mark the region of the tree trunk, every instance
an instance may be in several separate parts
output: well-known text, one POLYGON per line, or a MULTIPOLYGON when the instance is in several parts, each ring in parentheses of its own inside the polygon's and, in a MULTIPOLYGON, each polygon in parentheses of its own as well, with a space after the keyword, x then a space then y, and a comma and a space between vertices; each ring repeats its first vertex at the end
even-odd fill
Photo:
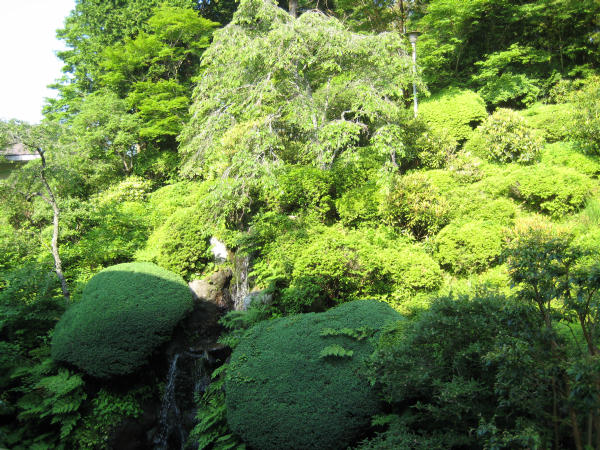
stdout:
POLYGON ((53 232, 51 244, 51 249, 54 260, 55 270, 61 284, 61 289, 64 297, 68 304, 70 298, 70 294, 66 280, 62 271, 62 264, 58 250, 59 224, 59 218, 60 212, 58 205, 48 182, 45 175, 46 163, 43 150, 38 147, 37 151, 41 158, 42 166, 40 173, 40 178, 48 196, 41 195, 44 200, 51 205, 53 212, 53 232))
POLYGON ((295 19, 297 16, 298 4, 298 0, 289 0, 289 14, 293 16, 295 19))

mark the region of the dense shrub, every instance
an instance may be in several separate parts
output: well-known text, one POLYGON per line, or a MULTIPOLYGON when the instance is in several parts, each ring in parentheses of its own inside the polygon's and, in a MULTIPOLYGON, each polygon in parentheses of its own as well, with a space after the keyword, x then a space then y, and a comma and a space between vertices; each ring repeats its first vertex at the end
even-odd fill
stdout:
POLYGON ((148 200, 150 220, 151 224, 156 227, 162 224, 165 220, 179 209, 191 207, 197 204, 202 196, 207 191, 209 183, 182 181, 173 184, 167 185, 151 193, 148 200))
POLYGON ((450 138, 457 142, 461 142, 467 140, 471 135, 474 128, 487 117, 487 113, 485 103, 479 95, 469 90, 462 90, 455 88, 451 88, 438 93, 422 102, 419 107, 419 117, 423 119, 433 130, 439 133, 447 133, 450 138))
POLYGON ((541 131, 542 135, 546 141, 551 142, 561 141, 567 138, 569 133, 568 125, 570 117, 573 113, 573 106, 570 104, 546 104, 536 103, 522 113, 528 123, 531 127, 541 131))
POLYGON ((372 182, 350 190, 344 193, 340 198, 336 200, 336 208, 342 223, 347 226, 356 226, 363 223, 375 223, 379 218, 378 212, 379 198, 379 188, 376 183, 372 182))
POLYGON ((455 274, 465 274, 482 271, 488 268, 501 253, 502 249, 502 227, 492 222, 475 221, 464 223, 452 223, 444 228, 435 238, 435 256, 441 266, 447 268, 455 274))
POLYGON ((402 177, 398 176, 393 178, 381 199, 380 208, 380 214, 386 224, 407 229, 418 239, 433 235, 439 231, 449 220, 450 210, 446 200, 435 186, 430 182, 426 176, 420 173, 414 173, 402 177))
POLYGON ((455 151, 457 143, 453 137, 447 134, 446 130, 431 129, 423 120, 410 118, 400 125, 389 125, 379 128, 371 140, 372 149, 374 153, 386 158, 392 166, 403 171, 419 168, 439 168, 444 166, 447 159, 455 151))
POLYGON ((95 275, 85 287, 81 301, 73 305, 61 318, 55 329, 52 342, 52 356, 55 360, 71 363, 92 376, 105 377, 131 373, 145 363, 148 356, 158 345, 168 339, 174 327, 192 307, 192 297, 186 284, 178 275, 149 263, 128 263, 109 267, 95 275))
POLYGON ((201 273, 214 258, 210 250, 210 238, 212 234, 210 227, 205 224, 197 208, 178 209, 161 225, 150 235, 145 248, 137 252, 136 259, 150 261, 177 273, 185 278, 201 273))
POLYGON ((482 167, 484 163, 483 160, 467 151, 461 151, 453 156, 448 163, 448 169, 455 175, 457 179, 463 183, 470 183, 478 181, 482 179, 483 175, 482 167))
POLYGON ((587 176, 596 177, 600 174, 600 156, 588 154, 584 154, 578 151, 573 144, 565 142, 557 142, 546 146, 543 151, 541 157, 541 162, 548 165, 563 166, 569 167, 587 176))
POLYGON ((573 104, 574 102, 573 114, 569 123, 569 134, 579 145, 586 153, 600 155, 600 77, 595 77, 588 80, 580 91, 576 92, 573 96, 573 104))
POLYGON ((327 215, 333 208, 333 202, 334 190, 331 173, 317 168, 304 166, 288 166, 277 174, 274 188, 266 190, 265 194, 267 205, 278 212, 289 213, 302 210, 321 215, 327 215))
POLYGON ((505 188, 508 195, 516 200, 524 202, 527 207, 551 216, 555 218, 561 218, 568 214, 575 212, 583 206, 586 200, 591 194, 593 183, 589 178, 572 169, 539 164, 528 168, 520 168, 511 172, 506 180, 509 184, 505 188))
POLYGON ((396 328, 380 338, 372 373, 378 388, 392 411, 402 416, 376 440, 380 445, 365 448, 422 448, 418 446, 394 447, 391 442, 405 442, 401 435, 411 434, 419 442, 431 442, 437 448, 536 448, 546 448, 540 442, 547 441, 549 429, 547 412, 552 400, 549 376, 539 364, 547 355, 547 349, 530 342, 539 316, 536 310, 521 301, 512 301, 504 297, 484 292, 474 298, 460 297, 446 297, 435 300, 429 309, 411 321, 399 322, 396 328), (494 447, 490 441, 501 436, 508 440, 513 437, 512 445, 494 447), (491 425, 497 428, 492 432, 491 425))
POLYGON ((408 240, 386 230, 347 230, 340 227, 318 227, 280 235, 274 242, 264 248, 263 255, 255 264, 254 275, 259 285, 275 285, 277 292, 276 302, 284 312, 301 312, 319 310, 349 299, 364 298, 376 298, 398 303, 420 292, 429 292, 438 288, 442 280, 441 272, 437 263, 417 245, 410 244, 408 240))
POLYGON ((464 195, 464 200, 457 208, 457 213, 456 217, 466 220, 472 221, 473 220, 491 222, 503 225, 511 225, 516 217, 519 209, 514 200, 504 197, 493 199, 484 194, 476 196, 477 192, 473 193, 471 189, 466 189, 457 193, 464 195))
POLYGON ((402 318, 386 304, 370 300, 361 300, 347 303, 323 313, 313 313, 262 322, 250 329, 233 352, 226 382, 227 419, 231 429, 254 449, 335 449, 344 448, 354 442, 369 425, 371 416, 378 411, 378 402, 368 381, 359 375, 365 359, 373 350, 373 339, 385 324, 402 318))
POLYGON ((524 163, 532 163, 537 157, 542 148, 542 140, 528 125, 524 118, 514 110, 500 108, 492 114, 476 131, 464 149, 483 156, 492 161, 503 163, 515 162, 524 163))

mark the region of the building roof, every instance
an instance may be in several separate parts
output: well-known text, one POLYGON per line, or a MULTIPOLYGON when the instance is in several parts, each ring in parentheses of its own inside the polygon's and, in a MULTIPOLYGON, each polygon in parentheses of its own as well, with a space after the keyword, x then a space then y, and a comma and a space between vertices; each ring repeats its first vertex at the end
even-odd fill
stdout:
POLYGON ((4 156, 14 155, 15 156, 30 155, 34 155, 35 154, 26 149, 26 147, 21 143, 15 143, 6 148, 2 150, 0 150, 0 154, 4 156))
POLYGON ((0 156, 2 156, 6 159, 12 161, 25 161, 40 158, 39 154, 32 152, 27 149, 24 144, 20 143, 15 143, 4 149, 0 151, 0 156))

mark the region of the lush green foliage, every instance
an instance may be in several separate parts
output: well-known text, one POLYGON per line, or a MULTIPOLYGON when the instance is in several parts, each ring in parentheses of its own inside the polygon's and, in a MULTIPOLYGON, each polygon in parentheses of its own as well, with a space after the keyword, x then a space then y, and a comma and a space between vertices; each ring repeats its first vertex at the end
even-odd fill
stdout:
POLYGON ((518 106, 532 104, 540 94, 539 81, 529 73, 537 65, 547 64, 550 59, 550 54, 544 50, 539 50, 529 47, 523 47, 515 43, 506 49, 487 55, 485 59, 476 63, 480 68, 479 72, 472 78, 476 83, 482 86, 479 92, 488 104, 495 106, 518 106), (526 66, 527 71, 523 70, 526 66))
POLYGON ((461 223, 453 223, 444 228, 435 238, 435 255, 441 266, 448 268, 452 273, 463 274, 481 271, 487 269, 500 256, 502 249, 502 227, 493 223, 481 221, 461 223))
POLYGON ((418 442, 432 440, 437 448, 452 448, 466 446, 487 446, 493 442, 488 433, 495 426, 494 438, 502 436, 519 448, 534 447, 548 441, 548 436, 540 433, 538 424, 545 424, 552 393, 548 391, 549 373, 534 365, 534 360, 546 351, 542 347, 536 348, 530 341, 537 317, 533 308, 485 292, 473 298, 441 298, 432 303, 430 309, 411 322, 400 322, 397 328, 381 340, 373 363, 372 374, 382 394, 400 416, 382 437, 381 448, 411 433, 418 442))
MULTIPOLYGON (((59 35, 66 42, 64 78, 57 82, 59 98, 48 101, 42 125, 0 120, 0 150, 20 140, 30 151, 43 150, 46 159, 11 167, 10 175, 0 181, 0 447, 15 449, 121 447, 153 447, 160 431, 156 409, 165 390, 166 363, 159 350, 191 303, 187 287, 177 275, 160 276, 101 269, 134 260, 150 260, 187 278, 204 276, 217 266, 209 249, 210 236, 225 242, 234 276, 226 295, 252 293, 251 310, 230 312, 221 324, 230 331, 220 343, 240 349, 228 378, 220 367, 198 405, 197 424, 185 447, 220 448, 266 447, 441 448, 593 448, 600 437, 598 274, 600 223, 598 137, 599 1, 541 0, 295 1, 251 0, 78 0, 59 35), (53 241, 73 300, 65 300, 53 268, 53 241), (380 336, 381 323, 398 318, 385 304, 351 300, 381 299, 409 318, 380 336), (419 30, 417 70, 413 73, 406 30, 419 30), (369 401, 347 417, 342 403, 364 394, 369 401), (412 81, 416 82, 421 107, 416 119, 412 111, 412 81), (370 372, 362 363, 377 342, 370 372), (239 400, 225 399, 224 379, 239 400), (101 301, 88 301, 92 292, 107 296, 101 301), (283 393, 299 387, 293 400, 283 393)), ((192 426, 190 396, 178 392, 196 386, 202 391, 206 381, 182 376, 192 358, 186 353, 172 378, 186 433, 192 426)), ((168 348, 215 349, 216 328, 179 327, 168 348)), ((167 446, 177 446, 176 426, 167 446)))
POLYGON ((600 160, 597 156, 584 154, 578 151, 573 144, 565 142, 557 142, 559 143, 550 144, 545 147, 541 155, 541 163, 554 166, 563 166, 568 167, 590 177, 597 177, 600 173, 600 160))
POLYGON ((528 164, 535 161, 542 148, 541 138, 530 128, 524 118, 517 112, 507 109, 499 109, 486 120, 478 129, 465 148, 485 157, 492 161, 503 163, 516 162, 528 164))
POLYGON ((571 135, 587 153, 595 155, 600 154, 600 121, 599 117, 600 85, 600 78, 592 78, 582 89, 574 94, 574 113, 571 119, 570 130, 571 135))
POLYGON ((468 90, 461 90, 454 88, 441 91, 423 102, 419 105, 419 116, 435 130, 439 133, 447 133, 454 141, 459 142, 465 141, 472 135, 472 130, 488 116, 485 104, 482 98, 477 94, 468 90))
POLYGON ((206 266, 213 259, 209 242, 211 235, 210 231, 200 218, 195 208, 187 208, 178 210, 174 213, 150 235, 145 248, 136 253, 137 260, 153 262, 186 278, 201 273, 206 266))
POLYGON ((348 299, 375 297, 394 302, 401 302, 420 292, 429 292, 438 288, 442 280, 441 272, 436 262, 420 248, 412 245, 405 239, 388 230, 346 230, 340 227, 318 227, 308 230, 299 229, 279 235, 275 241, 265 246, 262 258, 255 264, 254 273, 258 285, 262 284, 270 287, 276 295, 276 302, 285 312, 301 312, 326 308, 348 299))
POLYGON ((564 141, 568 136, 571 117, 574 112, 573 105, 569 103, 557 104, 548 104, 536 103, 526 110, 522 111, 527 123, 533 128, 541 131, 543 138, 548 142, 564 141))
POLYGON ((436 187, 423 174, 415 173, 403 176, 394 176, 386 189, 380 204, 380 213, 383 220, 387 224, 409 230, 417 239, 436 234, 449 220, 450 209, 447 201, 436 187))
POLYGON ((249 0, 241 3, 231 23, 216 34, 214 42, 204 55, 202 67, 203 74, 195 90, 192 119, 180 136, 185 173, 207 177, 232 176, 258 176, 266 166, 283 162, 311 164, 327 169, 343 154, 365 145, 381 126, 403 123, 404 114, 397 100, 411 79, 409 59, 405 54, 402 42, 394 32, 378 35, 357 35, 346 30, 340 22, 317 12, 308 12, 294 20, 270 1, 249 0))
POLYGON ((367 327, 378 332, 388 322, 398 320, 400 316, 384 303, 363 300, 347 303, 323 313, 302 315, 262 322, 250 329, 234 351, 227 374, 226 389, 227 420, 232 429, 254 448, 271 449, 284 448, 297 449, 315 448, 331 449, 350 444, 369 424, 370 416, 377 411, 378 402, 366 379, 359 376, 364 360, 373 351, 372 340, 361 340, 345 335, 322 335, 322 330, 367 327), (345 349, 343 358, 330 351, 325 359, 320 356, 324 350, 335 345, 345 349))
POLYGON ((589 178, 577 172, 573 169, 540 165, 525 167, 514 170, 505 180, 509 183, 506 187, 509 196, 524 203, 528 207, 556 218, 563 217, 580 209, 591 194, 593 184, 589 178))
POLYGON ((109 267, 94 276, 86 285, 81 301, 68 309, 57 325, 52 340, 52 357, 57 360, 71 363, 93 376, 104 377, 131 373, 145 363, 151 351, 168 338, 174 327, 192 307, 191 294, 187 286, 179 276, 149 263, 129 263, 109 267))

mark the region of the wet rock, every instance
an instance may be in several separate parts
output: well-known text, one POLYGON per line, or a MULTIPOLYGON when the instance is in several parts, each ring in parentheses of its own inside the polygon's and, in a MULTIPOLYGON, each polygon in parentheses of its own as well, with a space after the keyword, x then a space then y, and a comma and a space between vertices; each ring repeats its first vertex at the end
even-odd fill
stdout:
POLYGON ((268 293, 264 290, 256 290, 258 291, 251 292, 244 297, 242 304, 241 309, 245 311, 253 304, 256 305, 262 304, 267 305, 271 304, 273 297, 271 293, 268 293))
POLYGON ((229 268, 224 268, 215 272, 204 279, 200 280, 194 280, 189 283, 189 287, 196 300, 204 300, 213 303, 222 308, 233 309, 233 303, 229 291, 229 287, 233 274, 232 270, 229 268))
POLYGON ((210 238, 211 250, 214 256, 216 262, 219 263, 225 262, 228 258, 229 254, 226 245, 214 236, 210 238))

